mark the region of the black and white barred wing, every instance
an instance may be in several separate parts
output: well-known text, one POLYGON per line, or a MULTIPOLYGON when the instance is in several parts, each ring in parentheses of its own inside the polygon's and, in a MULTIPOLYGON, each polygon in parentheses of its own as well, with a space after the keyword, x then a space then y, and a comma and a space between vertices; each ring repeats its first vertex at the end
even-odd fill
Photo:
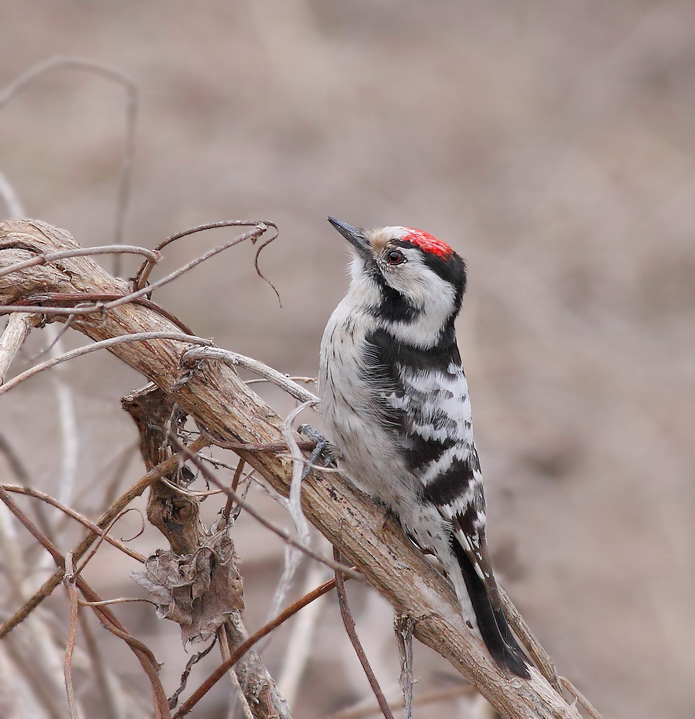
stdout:
MULTIPOLYGON (((465 553, 475 572, 484 584, 495 587, 495 582, 486 542, 486 524, 485 503, 482 478, 478 456, 474 446, 469 456, 463 461, 457 464, 456 468, 459 473, 460 492, 458 496, 437 503, 437 507, 444 518, 451 522, 453 535, 465 553)), ((491 599, 496 598, 497 593, 495 589, 491 593, 491 599)))
POLYGON ((487 549, 485 504, 480 466, 473 438, 470 402, 466 380, 455 345, 424 367, 402 351, 388 363, 380 361, 387 349, 382 345, 374 356, 377 360, 373 377, 378 377, 374 384, 385 425, 393 428, 393 440, 398 446, 399 461, 407 472, 401 492, 391 503, 397 507, 402 525, 421 547, 435 553, 453 583, 461 603, 464 616, 472 627, 476 625, 493 657, 520 676, 528 676, 525 659, 504 617, 487 549), (414 497, 412 504, 402 501, 401 495, 414 497))
POLYGON ((474 572, 483 584, 495 607, 500 606, 485 537, 486 524, 485 503, 481 469, 473 437, 471 407, 467 383, 463 369, 458 363, 450 362, 446 369, 427 373, 404 370, 401 374, 403 389, 402 405, 408 422, 405 428, 404 448, 411 469, 422 483, 424 496, 450 525, 454 541, 452 548, 457 555, 463 552, 466 560, 459 556, 459 564, 464 564, 474 572))

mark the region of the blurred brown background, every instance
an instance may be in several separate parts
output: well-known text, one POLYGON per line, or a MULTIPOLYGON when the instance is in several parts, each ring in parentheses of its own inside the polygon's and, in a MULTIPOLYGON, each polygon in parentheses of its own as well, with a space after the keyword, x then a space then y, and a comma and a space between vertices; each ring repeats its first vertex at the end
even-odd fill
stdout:
MULTIPOLYGON (((239 247, 194 270, 154 297, 199 333, 291 374, 316 375, 321 328, 346 287, 346 247, 325 221, 327 213, 360 226, 403 224, 427 230, 451 243, 469 264, 469 288, 459 325, 459 340, 473 394, 477 439, 487 483, 491 543, 501 580, 559 667, 608 719, 690 719, 695 713, 694 533, 695 305, 695 5, 686 1, 603 3, 596 0, 516 3, 271 0, 133 3, 0 1, 0 84, 4 86, 31 65, 54 55, 76 55, 110 64, 136 81, 141 99, 131 203, 125 241, 150 247, 178 229, 217 219, 266 218, 279 223, 280 237, 262 256, 261 267, 282 294, 283 309, 252 269, 253 248, 239 247)), ((126 108, 122 89, 84 72, 61 70, 41 78, 0 110, 0 167, 31 215, 66 228, 84 245, 111 243, 126 108)), ((59 379, 74 390, 80 452, 71 504, 95 518, 123 450, 136 441, 136 430, 119 406, 120 396, 144 381, 105 353, 66 365, 59 379)), ((318 719, 370 696, 330 597, 324 605, 294 704, 294 716, 318 719)), ((45 374, 1 398, 0 430, 22 455, 35 487, 55 493, 61 472, 60 435, 51 378, 45 374)), ((243 565, 251 631, 263 622, 282 561, 283 545, 243 518, 234 536, 243 565)), ((396 697, 398 670, 389 609, 373 592, 349 586, 359 627, 382 684, 396 697)), ((164 688, 173 693, 185 661, 176 625, 155 619, 148 605, 128 605, 115 611, 164 661, 164 688)), ((86 574, 103 596, 143 596, 127 575, 135 565, 105 547, 86 574)), ((455 685, 454 673, 423 647, 416 647, 417 694, 455 685)), ((220 241, 223 231, 192 237, 168 249, 158 277, 220 241)), ((121 678, 146 697, 148 691, 132 655, 96 628, 121 678)), ((285 653, 292 626, 281 630, 263 655, 275 677, 294 663, 285 653)), ((466 716, 467 704, 462 700, 416 707, 416 717, 466 716)), ((228 717, 229 688, 221 687, 193 716, 228 717)), ((60 589, 50 603, 58 646, 65 637, 67 604, 60 589)), ((132 545, 145 553, 163 544, 151 527, 132 545)), ((138 457, 116 479, 121 490, 143 473, 138 457)), ((249 495, 282 522, 282 512, 258 491, 249 495)), ((37 560, 25 580, 32 591, 45 575, 37 560)), ((268 389, 264 393, 283 414, 294 405, 268 389)), ((18 607, 17 599, 0 591, 2 616, 18 607)), ((45 336, 34 332, 25 360, 46 344, 45 336)), ((82 531, 69 527, 60 548, 67 552, 82 531)), ((139 519, 128 518, 118 537, 138 532, 139 519)), ((90 707, 90 688, 82 685, 80 697, 90 707)), ((0 475, 13 482, 3 459, 0 475)), ((83 341, 67 333, 66 346, 83 341)))

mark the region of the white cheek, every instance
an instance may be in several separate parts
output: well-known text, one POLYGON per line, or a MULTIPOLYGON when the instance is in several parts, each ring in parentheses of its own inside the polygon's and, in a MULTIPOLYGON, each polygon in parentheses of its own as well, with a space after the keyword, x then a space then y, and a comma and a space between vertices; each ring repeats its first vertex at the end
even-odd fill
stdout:
POLYGON ((390 284, 401 293, 408 297, 413 304, 423 310, 416 320, 411 322, 399 322, 390 324, 389 329, 397 338, 414 346, 423 347, 433 346, 438 341, 442 328, 454 309, 455 292, 451 284, 440 278, 428 269, 424 271, 413 262, 412 267, 404 266, 403 271, 398 274, 392 273, 390 284))

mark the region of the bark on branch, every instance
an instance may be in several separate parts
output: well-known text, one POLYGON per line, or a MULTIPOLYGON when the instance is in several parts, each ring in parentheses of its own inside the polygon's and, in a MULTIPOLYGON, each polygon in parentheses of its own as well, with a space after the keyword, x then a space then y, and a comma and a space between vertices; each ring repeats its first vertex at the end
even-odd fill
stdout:
MULTIPOLYGON (((368 581, 389 600, 399 614, 414 618, 414 635, 444 657, 478 688, 504 718, 579 719, 579 715, 535 669, 529 682, 503 672, 465 626, 452 589, 423 556, 414 549, 395 521, 385 518, 384 512, 337 474, 311 474, 302 485, 303 510, 313 525, 361 571, 368 581)), ((224 441, 246 444, 283 442, 283 420, 239 379, 235 371, 222 363, 207 360, 191 368, 182 368, 182 357, 191 346, 182 341, 150 340, 113 346, 110 351, 175 398, 176 404, 224 441)), ((32 266, 0 277, 0 303, 13 305, 47 292, 127 293, 126 282, 113 278, 89 257, 69 257, 54 263, 32 266)), ((173 323, 153 309, 139 304, 124 304, 104 313, 73 315, 71 327, 96 340, 139 332, 181 332, 173 323)), ((0 224, 0 269, 33 256, 78 247, 68 232, 36 221, 13 220, 0 224)), ((292 475, 292 464, 287 458, 270 452, 254 453, 239 450, 239 455, 259 472, 277 491, 287 495, 292 475)))
MULTIPOLYGON (((195 556, 201 547, 199 502, 193 497, 185 496, 160 480, 151 485, 147 508, 147 518, 168 540, 173 553, 187 564, 190 572, 195 569, 195 556)), ((214 577, 205 593, 207 606, 201 606, 202 597, 198 597, 194 612, 184 612, 188 619, 195 620, 195 627, 183 626, 181 614, 176 619, 188 635, 200 633, 201 613, 208 620, 212 617, 226 616, 225 621, 216 629, 222 643, 234 652, 249 636, 241 617, 243 590, 236 564, 236 556, 232 548, 228 562, 224 566, 214 565, 214 577)), ((124 397, 120 403, 136 422, 140 436, 140 446, 146 469, 150 471, 171 456, 167 440, 171 415, 174 410, 173 398, 154 385, 149 385, 124 397)), ((291 719, 289 709, 257 652, 250 650, 242 656, 232 670, 237 675, 237 685, 244 696, 251 715, 256 719, 291 719)), ((166 478, 175 484, 178 467, 166 478)), ((158 563, 162 556, 158 554, 149 559, 158 563)), ((229 541, 225 536, 221 542, 229 541)))

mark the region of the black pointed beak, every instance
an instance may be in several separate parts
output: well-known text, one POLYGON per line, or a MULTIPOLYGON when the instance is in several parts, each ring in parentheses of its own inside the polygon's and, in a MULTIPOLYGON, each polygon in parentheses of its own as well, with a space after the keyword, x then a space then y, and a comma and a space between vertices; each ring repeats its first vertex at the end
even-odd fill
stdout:
POLYGON ((371 247, 369 243, 364 230, 352 226, 346 223, 339 221, 332 217, 328 217, 329 221, 338 232, 353 245, 356 250, 365 257, 369 259, 373 258, 371 247))

